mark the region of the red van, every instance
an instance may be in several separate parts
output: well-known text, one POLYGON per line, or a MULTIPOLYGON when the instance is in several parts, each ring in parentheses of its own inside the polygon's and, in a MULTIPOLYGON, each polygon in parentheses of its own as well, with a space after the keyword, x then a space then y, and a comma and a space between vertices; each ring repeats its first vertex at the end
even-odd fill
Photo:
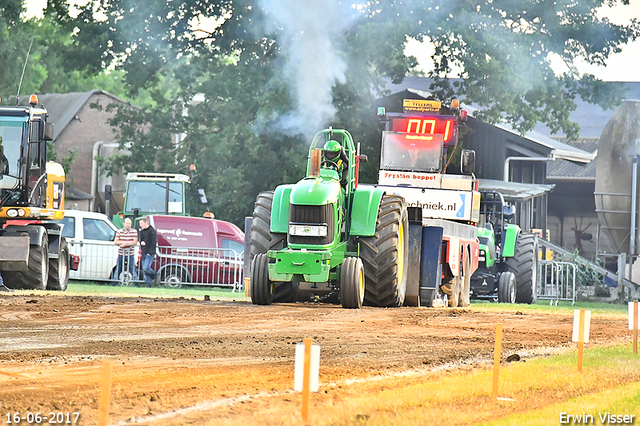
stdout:
POLYGON ((244 234, 237 226, 232 223, 220 220, 200 217, 188 217, 164 215, 149 215, 150 223, 156 230, 158 239, 156 255, 152 268, 157 271, 159 282, 170 287, 179 287, 184 284, 240 287, 242 281, 244 258, 244 234))

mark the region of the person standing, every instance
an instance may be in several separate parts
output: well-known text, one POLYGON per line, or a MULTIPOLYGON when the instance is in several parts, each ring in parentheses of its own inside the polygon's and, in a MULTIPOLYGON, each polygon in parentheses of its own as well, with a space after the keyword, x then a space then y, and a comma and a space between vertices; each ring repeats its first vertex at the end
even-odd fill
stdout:
POLYGON ((129 218, 124 218, 124 227, 117 231, 114 243, 119 246, 115 275, 114 279, 118 282, 120 274, 124 269, 123 267, 126 262, 127 270, 131 273, 131 277, 135 277, 134 270, 135 263, 134 262, 135 247, 138 243, 138 234, 136 230, 132 228, 132 220, 129 218))
POLYGON ((151 283, 155 278, 157 274, 151 267, 155 258, 157 242, 157 233, 153 226, 151 226, 148 217, 142 217, 139 222, 141 230, 140 233, 140 242, 142 253, 142 269, 145 281, 147 287, 151 287, 151 283))

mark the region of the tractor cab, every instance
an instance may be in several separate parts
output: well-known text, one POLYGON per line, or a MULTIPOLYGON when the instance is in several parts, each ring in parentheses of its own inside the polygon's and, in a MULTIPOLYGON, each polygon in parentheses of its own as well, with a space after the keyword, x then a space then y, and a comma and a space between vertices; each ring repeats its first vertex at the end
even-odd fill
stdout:
POLYGON ((488 298, 507 303, 533 303, 535 299, 535 286, 537 270, 537 244, 535 238, 532 234, 522 233, 518 225, 514 224, 515 214, 515 207, 504 200, 502 194, 492 191, 481 191, 480 218, 478 225, 479 257, 479 266, 471 279, 471 288, 475 298, 488 298))
POLYGON ((505 240, 508 234, 507 229, 518 229, 517 225, 513 224, 515 216, 515 206, 505 201, 501 193, 490 191, 481 191, 480 218, 478 235, 481 245, 487 245, 490 252, 496 253, 490 257, 493 259, 503 256, 502 250, 505 246, 505 240))

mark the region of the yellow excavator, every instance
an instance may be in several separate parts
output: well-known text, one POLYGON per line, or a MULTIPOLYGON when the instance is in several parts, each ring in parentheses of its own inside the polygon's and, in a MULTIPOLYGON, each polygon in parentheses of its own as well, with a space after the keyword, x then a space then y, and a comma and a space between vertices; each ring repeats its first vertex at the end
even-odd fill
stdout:
POLYGON ((43 105, 38 105, 37 96, 32 95, 27 106, 0 106, 0 271, 4 280, 4 285, 10 289, 66 290, 71 264, 77 262, 78 258, 70 258, 67 244, 61 234, 62 225, 55 220, 63 219, 64 213, 65 171, 59 163, 47 162, 47 142, 53 140, 54 124, 47 121, 49 115, 43 105))

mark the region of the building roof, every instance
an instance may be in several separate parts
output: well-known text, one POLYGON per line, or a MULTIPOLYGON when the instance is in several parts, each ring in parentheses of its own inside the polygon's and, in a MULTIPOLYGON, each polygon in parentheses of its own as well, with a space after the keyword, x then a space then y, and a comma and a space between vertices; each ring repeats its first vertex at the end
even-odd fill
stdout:
MULTIPOLYGON (((54 132, 54 141, 62 132, 89 100, 93 95, 100 94, 110 96, 114 101, 124 103, 122 99, 101 90, 94 90, 86 92, 76 92, 61 94, 38 94, 39 105, 40 103, 47 109, 51 122, 55 123, 54 132)), ((28 102, 28 98, 24 98, 23 103, 28 102)))
MULTIPOLYGON (((589 104, 578 97, 575 100, 577 106, 575 110, 570 113, 569 119, 577 123, 580 127, 580 138, 599 138, 609 120, 614 113, 615 109, 610 109, 606 110, 598 105, 589 104)), ((626 94, 621 100, 640 100, 640 82, 628 82, 616 83, 612 82, 609 84, 621 84, 626 90, 626 94)), ((546 135, 550 135, 551 133, 549 128, 542 124, 538 124, 533 130, 546 135)), ((558 134, 559 138, 566 135, 558 134)))
POLYGON ((93 200, 95 197, 79 189, 73 187, 68 184, 65 188, 65 198, 68 200, 93 200))
MULTIPOLYGON (((582 163, 591 163, 595 158, 596 154, 592 152, 588 152, 557 139, 546 136, 535 131, 530 131, 523 135, 507 123, 498 123, 493 126, 549 149, 551 155, 556 161, 561 160, 565 160, 582 163)), ((472 117, 477 109, 473 106, 463 105, 461 107, 467 110, 472 117)), ((566 141, 566 138, 561 139, 566 141)))
MULTIPOLYGON (((581 164, 564 160, 549 162, 547 166, 547 179, 554 180, 575 180, 594 181, 596 172, 596 162, 594 161, 587 164, 581 164)), ((577 141, 572 141, 565 138, 557 138, 565 143, 569 144, 585 151, 592 152, 595 156, 597 152, 599 138, 581 138, 577 141)))
POLYGON ((484 179, 479 179, 479 191, 495 191, 501 193, 506 201, 525 201, 542 195, 552 190, 555 185, 533 184, 514 182, 508 182, 500 180, 484 179))

